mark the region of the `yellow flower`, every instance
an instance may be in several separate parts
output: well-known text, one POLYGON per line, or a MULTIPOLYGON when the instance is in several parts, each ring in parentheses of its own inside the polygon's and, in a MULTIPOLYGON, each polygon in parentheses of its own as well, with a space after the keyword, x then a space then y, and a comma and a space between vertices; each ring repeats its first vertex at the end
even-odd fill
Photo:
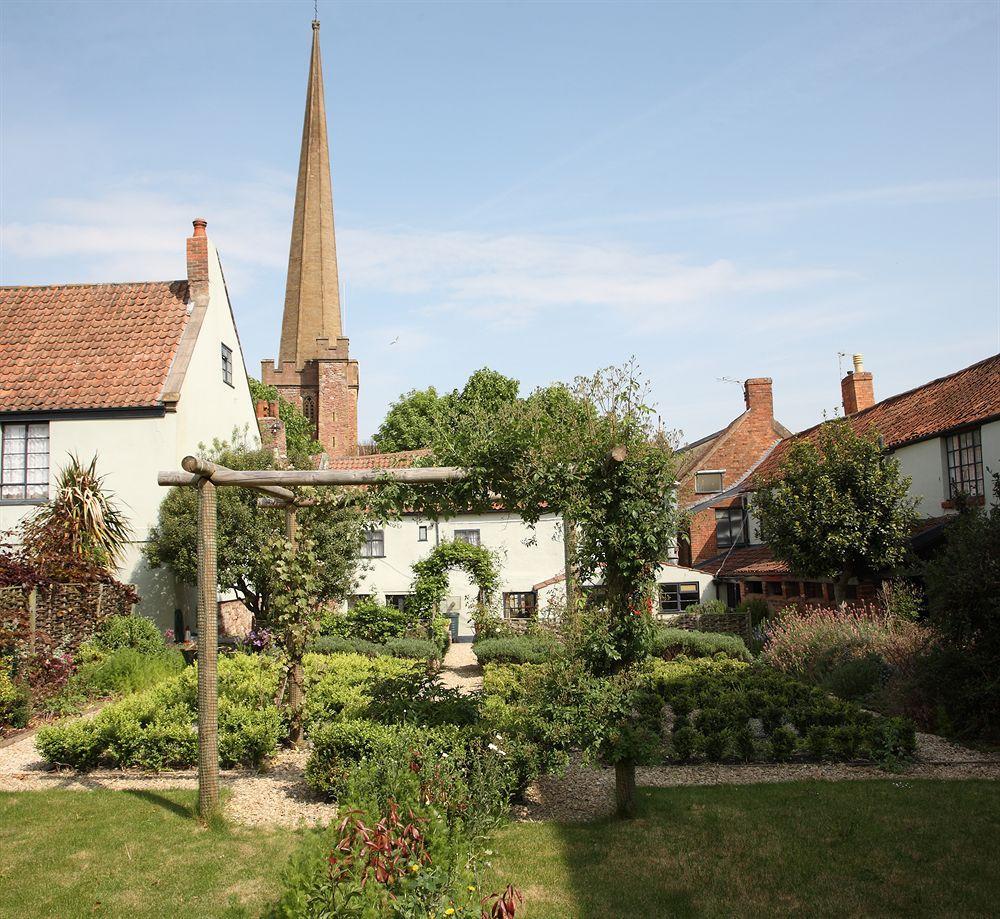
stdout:
POLYGON ((412 863, 409 867, 410 867, 411 872, 416 873, 420 870, 420 866, 416 863, 412 863))
POLYGON ((455 909, 451 907, 448 907, 445 911, 444 915, 449 916, 456 914, 455 913, 455 909))
POLYGON ((469 885, 467 889, 471 893, 476 891, 476 887, 473 885, 469 885))

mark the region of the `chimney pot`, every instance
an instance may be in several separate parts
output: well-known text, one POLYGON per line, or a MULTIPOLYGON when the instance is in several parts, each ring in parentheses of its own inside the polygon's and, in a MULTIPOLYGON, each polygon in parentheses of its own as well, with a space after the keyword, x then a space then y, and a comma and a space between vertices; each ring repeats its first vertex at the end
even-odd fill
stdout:
POLYGON ((194 229, 193 234, 194 237, 204 237, 208 234, 206 232, 207 222, 204 218, 197 218, 193 220, 193 225, 194 229))
POLYGON ((873 375, 863 368, 863 354, 858 353, 853 355, 853 370, 848 372, 841 381, 842 399, 845 415, 850 415, 868 408, 875 404, 873 381, 873 375))

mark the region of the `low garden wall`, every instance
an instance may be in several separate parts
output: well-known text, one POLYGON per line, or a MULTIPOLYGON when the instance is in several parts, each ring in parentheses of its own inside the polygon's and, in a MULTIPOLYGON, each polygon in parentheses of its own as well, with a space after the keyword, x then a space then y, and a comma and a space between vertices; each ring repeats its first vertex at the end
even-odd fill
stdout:
POLYGON ((49 584, 29 589, 18 587, 0 588, 0 620, 19 620, 23 623, 24 641, 31 648, 39 638, 52 647, 71 652, 76 651, 80 644, 92 636, 97 629, 109 616, 131 614, 136 599, 133 587, 113 581, 103 582, 49 584))

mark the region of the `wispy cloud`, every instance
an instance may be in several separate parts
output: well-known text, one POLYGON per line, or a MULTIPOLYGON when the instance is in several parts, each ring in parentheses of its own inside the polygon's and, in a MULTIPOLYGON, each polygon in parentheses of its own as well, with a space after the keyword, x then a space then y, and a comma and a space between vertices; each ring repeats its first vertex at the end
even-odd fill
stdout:
MULTIPOLYGON (((497 234, 406 229, 360 229, 347 226, 338 231, 342 273, 353 291, 407 298, 425 315, 447 314, 502 326, 521 326, 546 313, 573 308, 601 310, 649 329, 685 320, 691 307, 707 305, 726 297, 769 294, 821 284, 844 275, 831 266, 761 265, 724 257, 698 261, 682 254, 647 250, 613 241, 591 241, 540 233, 497 234)), ((275 275, 284 270, 287 248, 290 176, 270 175, 235 183, 224 194, 187 189, 193 182, 180 182, 180 192, 169 196, 148 187, 153 181, 134 182, 103 197, 49 200, 39 222, 8 224, 2 229, 6 250, 43 270, 45 264, 71 260, 84 267, 84 275, 71 280, 105 280, 176 276, 180 263, 180 239, 187 234, 192 216, 203 215, 209 220, 209 231, 222 252, 234 289, 246 288, 258 275, 275 275)), ((410 329, 407 335, 409 349, 418 338, 410 329)))
POLYGON ((818 210, 863 205, 893 206, 941 204, 1000 198, 1000 182, 993 180, 978 181, 943 181, 840 190, 818 194, 766 200, 701 203, 633 213, 604 215, 593 220, 569 221, 550 225, 549 229, 556 230, 580 229, 598 223, 602 226, 615 226, 701 220, 716 220, 750 218, 787 218, 818 210))

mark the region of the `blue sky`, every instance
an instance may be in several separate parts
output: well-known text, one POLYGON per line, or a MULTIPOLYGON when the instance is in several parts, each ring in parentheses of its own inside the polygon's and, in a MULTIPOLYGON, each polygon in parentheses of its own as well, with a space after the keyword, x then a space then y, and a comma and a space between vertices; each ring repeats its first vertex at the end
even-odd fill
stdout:
MULTIPOLYGON (((319 0, 340 262, 352 352, 361 362, 361 434, 375 430, 390 400, 412 387, 453 388, 484 364, 521 379, 526 389, 637 356, 666 424, 693 440, 727 423, 743 407, 740 389, 720 378, 774 377, 776 416, 793 429, 810 425, 839 402, 838 352, 863 351, 881 398, 1000 351, 1000 5, 991 2, 903 3, 335 3, 319 0)), ((194 216, 204 216, 222 256, 249 367, 276 355, 310 40, 311 2, 11 2, 0 7, 2 281, 7 284, 182 278, 183 242, 194 216)))

